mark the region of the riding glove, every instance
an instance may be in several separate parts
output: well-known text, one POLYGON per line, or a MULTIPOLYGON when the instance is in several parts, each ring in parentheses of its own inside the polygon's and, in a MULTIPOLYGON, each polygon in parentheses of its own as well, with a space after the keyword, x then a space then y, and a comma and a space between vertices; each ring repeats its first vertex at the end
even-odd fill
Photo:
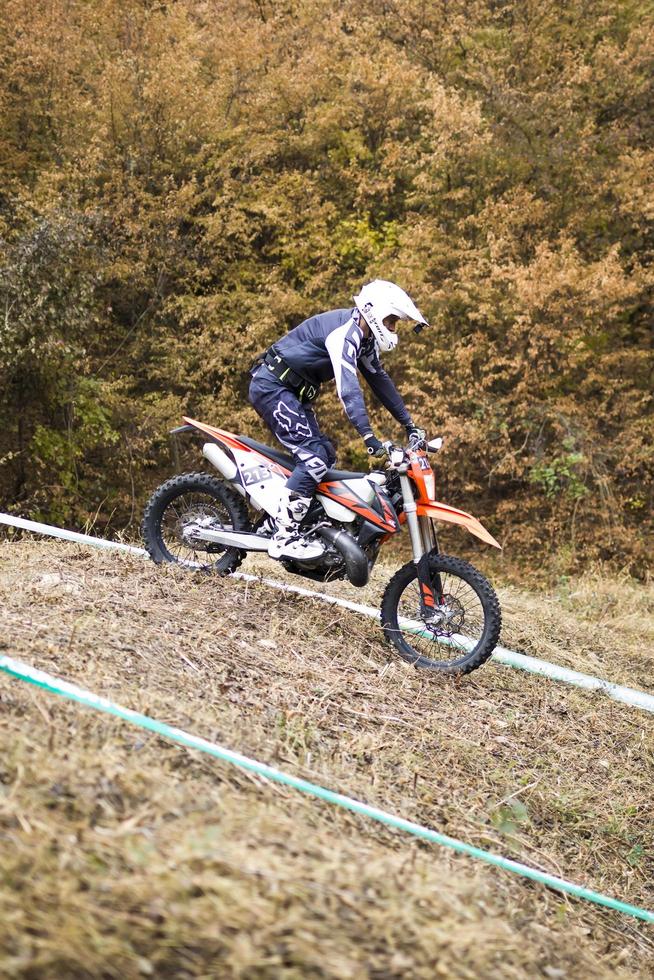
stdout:
POLYGON ((424 442, 426 434, 425 430, 418 427, 413 424, 406 426, 406 431, 409 442, 411 446, 424 442))
POLYGON ((368 454, 374 458, 382 458, 387 454, 383 443, 372 434, 365 437, 364 442, 366 446, 368 454))

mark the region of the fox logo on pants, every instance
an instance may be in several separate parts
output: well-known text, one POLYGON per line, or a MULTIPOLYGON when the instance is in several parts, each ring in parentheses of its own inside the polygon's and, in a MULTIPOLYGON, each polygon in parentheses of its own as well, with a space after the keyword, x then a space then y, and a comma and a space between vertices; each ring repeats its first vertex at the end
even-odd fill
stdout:
POLYGON ((302 417, 280 399, 273 415, 279 426, 290 434, 294 434, 301 437, 307 438, 311 438, 313 434, 309 426, 302 417))
POLYGON ((300 448, 295 451, 298 459, 304 463, 308 471, 317 483, 321 481, 327 471, 328 467, 326 462, 314 453, 310 452, 302 448, 300 448))

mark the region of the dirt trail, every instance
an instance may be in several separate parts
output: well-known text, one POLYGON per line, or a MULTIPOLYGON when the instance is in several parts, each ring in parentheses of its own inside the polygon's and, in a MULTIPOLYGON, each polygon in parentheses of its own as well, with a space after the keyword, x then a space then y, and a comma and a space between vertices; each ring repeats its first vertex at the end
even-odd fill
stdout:
MULTIPOLYGON (((8 975, 18 977, 370 977, 641 977, 654 971, 654 944, 649 927, 454 856, 306 798, 0 677, 0 830, 7 845, 1 852, 0 912, 6 924, 0 947, 8 975)), ((7 652, 139 710, 386 809, 644 907, 654 908, 651 794, 654 759, 654 717, 590 694, 491 664, 458 684, 408 669, 388 652, 373 621, 257 585, 160 569, 122 554, 92 552, 53 542, 0 543, 0 629, 7 652)), ((639 687, 648 662, 629 645, 652 626, 648 592, 635 590, 620 607, 605 588, 594 607, 588 581, 561 603, 505 589, 510 631, 537 637, 549 623, 548 643, 565 650, 571 666, 587 670, 611 610, 626 622, 627 652, 621 669, 616 645, 605 648, 602 676, 639 687)), ((366 590, 373 600, 380 579, 366 590)))

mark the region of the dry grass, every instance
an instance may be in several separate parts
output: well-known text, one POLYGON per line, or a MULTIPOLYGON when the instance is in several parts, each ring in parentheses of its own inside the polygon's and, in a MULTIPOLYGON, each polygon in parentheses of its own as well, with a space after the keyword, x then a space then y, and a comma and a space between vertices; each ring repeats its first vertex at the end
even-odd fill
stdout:
MULTIPOLYGON (((604 569, 573 579, 563 579, 555 591, 530 592, 511 585, 496 587, 502 605, 503 627, 501 642, 506 647, 618 683, 654 693, 654 583, 642 584, 629 577, 604 569)), ((358 589, 342 582, 323 585, 309 583, 298 578, 292 580, 294 584, 379 607, 384 588, 397 566, 377 565, 366 589, 358 589)), ((276 566, 265 558, 250 557, 242 570, 270 578, 275 576, 276 566)), ((483 560, 476 558, 472 561, 484 570, 483 560)), ((409 560, 405 554, 396 564, 409 560)))
MULTIPOLYGON (((320 804, 0 676, 0 830, 5 845, 0 854, 3 971, 10 977, 498 977, 641 977, 654 971, 652 931, 634 920, 573 900, 320 804)), ((26 541, 0 544, 0 622, 7 652, 128 705, 343 792, 645 907, 654 908, 651 800, 654 718, 603 698, 490 664, 458 685, 410 669, 390 656, 372 621, 258 585, 161 569, 117 553, 98 553, 59 543, 26 541)), ((638 685, 652 652, 638 654, 638 638, 651 630, 651 594, 623 584, 586 580, 555 601, 504 589, 510 627, 502 642, 534 642, 530 651, 587 670, 600 653, 603 676, 638 685), (605 640, 621 623, 624 642, 605 640)), ((360 600, 374 599, 386 574, 381 569, 360 600)))

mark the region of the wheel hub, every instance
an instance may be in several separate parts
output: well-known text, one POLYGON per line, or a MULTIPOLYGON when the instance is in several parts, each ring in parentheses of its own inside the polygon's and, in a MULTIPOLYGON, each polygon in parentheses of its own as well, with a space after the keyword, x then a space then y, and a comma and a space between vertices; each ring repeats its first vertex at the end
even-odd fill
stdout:
POLYGON ((441 597, 441 601, 425 622, 429 629, 437 635, 450 636, 461 631, 465 621, 465 610, 461 602, 453 596, 445 594, 441 597))
POLYGON ((201 510, 186 512, 177 521, 175 527, 176 534, 181 543, 192 546, 197 549, 206 550, 206 542, 202 542, 199 537, 199 533, 202 528, 209 527, 215 523, 216 517, 201 510))

